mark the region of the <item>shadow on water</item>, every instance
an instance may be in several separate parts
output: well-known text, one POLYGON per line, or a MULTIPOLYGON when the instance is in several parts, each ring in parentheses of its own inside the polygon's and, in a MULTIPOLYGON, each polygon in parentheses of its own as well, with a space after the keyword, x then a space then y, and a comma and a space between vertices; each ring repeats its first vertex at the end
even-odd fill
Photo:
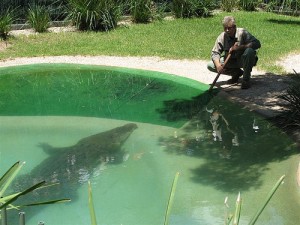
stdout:
POLYGON ((272 162, 279 162, 287 159, 292 155, 297 153, 295 145, 288 137, 265 120, 250 112, 239 108, 238 106, 217 96, 209 100, 205 106, 200 104, 205 101, 199 101, 199 99, 206 99, 207 96, 198 96, 189 101, 181 101, 177 100, 165 102, 165 108, 159 110, 163 117, 170 119, 178 119, 182 116, 189 116, 190 121, 184 126, 173 136, 166 138, 161 138, 160 144, 166 147, 166 151, 171 154, 185 155, 189 157, 196 157, 200 159, 198 167, 191 169, 193 174, 192 180, 203 185, 213 186, 217 189, 228 192, 237 191, 242 191, 259 187, 263 184, 261 177, 268 169, 268 164, 272 162))
POLYGON ((205 108, 205 107, 217 93, 219 91, 215 89, 213 91, 209 92, 210 91, 205 91, 197 96, 193 97, 192 98, 187 100, 185 99, 176 99, 165 101, 164 102, 164 108, 157 109, 156 111, 160 114, 162 119, 173 122, 179 120, 186 119, 190 119, 194 118, 197 114, 205 108))

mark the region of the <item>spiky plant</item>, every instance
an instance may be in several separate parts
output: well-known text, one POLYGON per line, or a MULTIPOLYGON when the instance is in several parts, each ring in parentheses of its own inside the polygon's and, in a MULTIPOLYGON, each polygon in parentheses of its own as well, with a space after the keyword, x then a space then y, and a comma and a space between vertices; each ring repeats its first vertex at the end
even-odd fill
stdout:
POLYGON ((46 6, 42 5, 32 4, 34 5, 29 6, 27 17, 27 21, 36 32, 43 32, 47 31, 48 26, 49 28, 50 16, 48 10, 46 6))
POLYGON ((287 102, 287 106, 285 110, 282 112, 280 114, 277 118, 278 119, 277 124, 278 124, 285 128, 290 128, 295 127, 293 128, 299 129, 300 127, 300 75, 296 73, 295 73, 286 92, 287 93, 279 96, 279 97, 287 102))
POLYGON ((9 8, 7 10, 1 11, 0 12, 0 38, 4 40, 7 40, 9 31, 11 30, 11 26, 12 24, 15 20, 14 10, 13 10, 9 8))
POLYGON ((116 0, 68 0, 68 16, 79 30, 107 31, 115 28, 120 17, 121 13, 121 7, 116 0))
POLYGON ((7 209, 7 210, 12 209, 16 209, 18 210, 23 207, 28 206, 33 206, 49 204, 61 203, 70 201, 70 199, 60 199, 47 201, 43 202, 39 202, 29 203, 25 205, 19 205, 21 206, 13 205, 14 204, 16 200, 33 191, 39 189, 48 187, 52 185, 50 185, 46 186, 45 181, 42 181, 32 186, 21 192, 5 195, 5 194, 10 187, 12 183, 21 169, 25 163, 17 162, 1 177, 0 178, 0 210, 7 209))
POLYGON ((206 0, 198 1, 200 0, 174 0, 173 3, 173 11, 175 15, 176 18, 182 18, 201 17, 206 17, 210 15, 211 11, 215 6, 215 2, 214 1, 206 0))
POLYGON ((151 6, 152 2, 151 0, 132 0, 131 13, 134 22, 139 23, 145 23, 150 22, 150 21, 152 18, 151 6))

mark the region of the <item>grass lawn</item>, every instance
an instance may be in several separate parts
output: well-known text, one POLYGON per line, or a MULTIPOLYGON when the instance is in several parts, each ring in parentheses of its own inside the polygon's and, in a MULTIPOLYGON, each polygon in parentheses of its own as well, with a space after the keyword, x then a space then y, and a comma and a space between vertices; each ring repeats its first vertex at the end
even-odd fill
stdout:
MULTIPOLYGON (((198 59, 209 60, 210 56, 210 52, 217 36, 222 31, 221 20, 227 14, 221 13, 209 18, 182 19, 159 21, 147 24, 135 24, 125 27, 119 27, 115 30, 107 33, 103 32, 82 32, 58 33, 42 33, 28 37, 24 36, 13 37, 9 39, 11 46, 4 51, 0 52, 0 59, 20 57, 41 56, 74 55, 103 55, 126 56, 156 56, 174 59, 198 59)), ((299 53, 300 49, 298 42, 300 31, 300 18, 280 15, 263 12, 235 12, 230 14, 235 16, 239 27, 244 27, 261 41, 262 47, 259 52, 260 61, 257 68, 270 72, 282 72, 281 68, 275 65, 275 61, 284 56, 292 52, 299 53)))

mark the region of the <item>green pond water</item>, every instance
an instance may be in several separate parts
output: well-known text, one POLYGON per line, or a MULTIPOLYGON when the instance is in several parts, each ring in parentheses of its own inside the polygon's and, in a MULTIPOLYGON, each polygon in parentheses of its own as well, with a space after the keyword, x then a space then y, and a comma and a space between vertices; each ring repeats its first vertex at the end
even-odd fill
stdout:
MULTIPOLYGON (((47 188, 18 201, 22 203, 39 199, 72 198, 70 203, 24 208, 27 224, 37 224, 39 220, 49 224, 90 224, 87 180, 91 181, 94 202, 98 224, 113 225, 154 225, 163 224, 165 212, 172 183, 176 172, 180 173, 170 220, 170 224, 200 225, 223 224, 227 213, 234 211, 236 197, 240 191, 243 200, 241 224, 247 224, 278 179, 285 174, 285 180, 276 193, 257 222, 262 225, 297 224, 300 219, 298 212, 300 195, 296 180, 296 172, 299 160, 298 151, 290 138, 257 115, 214 95, 207 95, 208 86, 191 80, 163 73, 117 68, 61 64, 38 65, 0 68, 0 170, 2 174, 14 163, 20 160, 26 162, 16 183, 12 185, 11 190, 21 189, 42 179, 52 182, 59 181, 60 185, 47 188), (99 145, 109 148, 95 153, 95 157, 89 157, 83 153, 88 152, 97 140, 89 141, 94 134, 99 134, 100 141, 99 145), (224 205, 224 200, 227 196, 229 208, 224 205), (80 140, 87 140, 88 144, 80 145, 80 140)), ((9 218, 17 223, 18 211, 8 210, 9 218)))

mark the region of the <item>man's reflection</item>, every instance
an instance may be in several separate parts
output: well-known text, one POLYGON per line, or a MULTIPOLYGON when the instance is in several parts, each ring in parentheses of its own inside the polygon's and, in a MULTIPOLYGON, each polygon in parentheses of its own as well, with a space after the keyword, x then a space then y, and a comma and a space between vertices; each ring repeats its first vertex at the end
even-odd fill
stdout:
POLYGON ((218 140, 221 144, 221 149, 219 153, 222 158, 228 158, 228 160, 231 156, 232 147, 235 146, 239 146, 238 135, 236 131, 230 127, 230 125, 228 121, 220 111, 219 109, 206 109, 206 111, 210 113, 210 118, 209 120, 212 126, 213 131, 212 136, 213 134, 213 140, 217 142, 218 140))

